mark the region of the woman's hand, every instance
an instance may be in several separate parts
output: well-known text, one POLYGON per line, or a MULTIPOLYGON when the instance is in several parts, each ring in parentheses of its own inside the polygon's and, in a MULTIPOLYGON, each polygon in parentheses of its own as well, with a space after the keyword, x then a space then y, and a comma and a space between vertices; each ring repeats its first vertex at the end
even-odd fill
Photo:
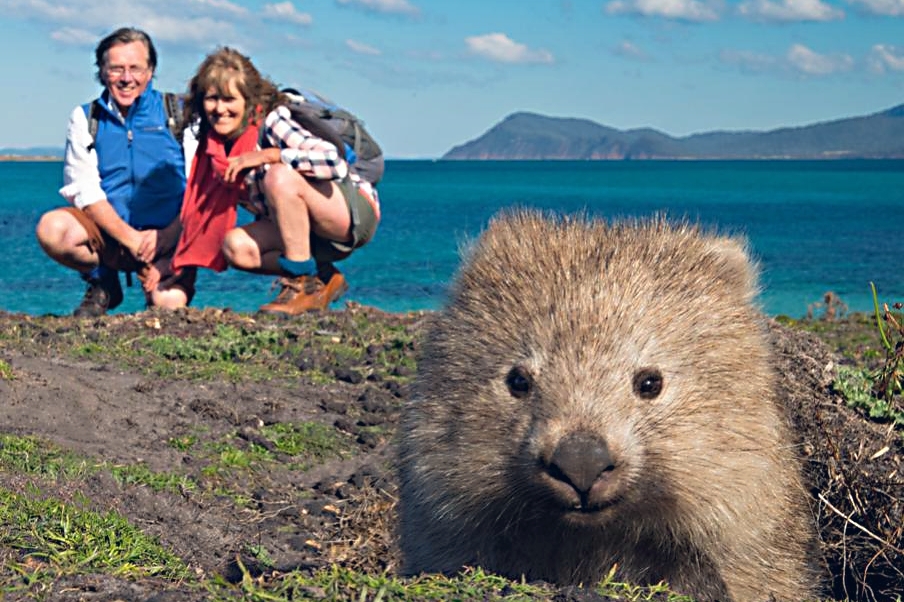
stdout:
POLYGON ((150 292, 156 289, 161 281, 162 277, 161 273, 155 265, 151 263, 141 269, 138 273, 138 277, 145 292, 150 292))
POLYGON ((262 165, 270 163, 276 163, 280 162, 280 152, 278 148, 268 148, 241 154, 236 157, 229 158, 228 165, 224 174, 224 179, 226 182, 233 183, 237 181, 242 177, 244 172, 262 165))

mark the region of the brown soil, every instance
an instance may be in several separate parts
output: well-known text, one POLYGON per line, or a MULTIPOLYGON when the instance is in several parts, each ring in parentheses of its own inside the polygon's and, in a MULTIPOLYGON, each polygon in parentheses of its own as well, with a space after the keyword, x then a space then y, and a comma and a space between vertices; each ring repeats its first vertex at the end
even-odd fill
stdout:
MULTIPOLYGON (((411 373, 401 365, 385 374, 374 367, 382 346, 357 337, 362 319, 401 329, 415 339, 402 353, 415 357, 422 314, 391 315, 351 304, 341 311, 277 322, 243 314, 206 310, 118 315, 92 320, 51 317, 36 318, 0 313, 0 359, 11 366, 15 379, 0 381, 0 434, 36 436, 80 455, 118 465, 146 464, 153 472, 184 474, 204 481, 204 461, 171 445, 175 438, 193 436, 212 443, 232 435, 237 445, 274 447, 261 432, 264 425, 310 421, 325 424, 345 437, 357 452, 349 458, 327 461, 304 470, 284 454, 229 483, 230 490, 249 501, 240 505, 234 497, 205 492, 155 492, 148 487, 123 485, 103 471, 82 481, 41 480, 41 492, 64 499, 85 496, 97 509, 114 509, 185 561, 198 576, 220 575, 233 582, 242 579, 239 560, 252 575, 265 579, 294 569, 309 572, 334 564, 375 573, 399 568, 394 541, 393 437, 411 373), (68 347, 74 334, 90 342, 93 331, 130 339, 156 332, 183 337, 204 337, 220 324, 238 324, 247 332, 277 327, 297 333, 299 352, 272 359, 333 376, 328 382, 307 377, 258 381, 160 379, 150 375, 139 365, 81 359, 60 349, 68 347), (304 341, 322 335, 365 347, 360 357, 344 360, 304 341), (270 561, 266 564, 249 552, 253 545, 267 549, 270 561), (9 344, 2 335, 16 332, 16 345, 9 344)), ((827 576, 827 593, 839 599, 885 600, 904 589, 904 526, 904 445, 900 431, 846 407, 832 387, 835 365, 846 360, 836 353, 847 330, 870 333, 868 321, 849 319, 831 331, 831 348, 813 335, 773 323, 771 327, 791 421, 799 434, 812 494, 812 508, 822 539, 818 556, 827 576)), ((175 583, 96 575, 71 578, 54 583, 53 600, 197 600, 198 590, 175 583)), ((0 488, 22 493, 38 477, 0 471, 0 488)), ((850 358, 878 345, 868 335, 860 350, 845 349, 850 358)), ((594 599, 588 592, 562 591, 561 599, 594 599)), ((0 546, 0 563, 14 553, 0 546)))

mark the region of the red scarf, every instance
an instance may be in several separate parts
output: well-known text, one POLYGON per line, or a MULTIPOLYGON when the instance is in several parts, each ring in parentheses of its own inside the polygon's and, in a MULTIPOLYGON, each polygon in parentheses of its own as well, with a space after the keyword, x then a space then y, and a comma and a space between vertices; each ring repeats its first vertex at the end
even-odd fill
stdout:
POLYGON ((259 127, 251 123, 235 141, 227 156, 224 138, 210 130, 200 141, 194 157, 183 200, 180 216, 182 231, 172 262, 173 271, 177 273, 184 267, 197 266, 221 272, 228 267, 222 251, 222 245, 227 231, 235 227, 237 216, 237 207, 240 195, 246 191, 243 178, 232 184, 223 180, 229 157, 234 157, 256 149, 259 127))

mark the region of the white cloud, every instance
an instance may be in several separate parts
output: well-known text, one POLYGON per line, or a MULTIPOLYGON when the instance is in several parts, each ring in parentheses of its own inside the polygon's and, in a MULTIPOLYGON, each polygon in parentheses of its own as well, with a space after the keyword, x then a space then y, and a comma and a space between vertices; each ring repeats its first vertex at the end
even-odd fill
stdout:
POLYGON ((844 18, 844 12, 831 6, 820 0, 747 0, 738 6, 738 13, 753 20, 766 21, 815 21, 819 22, 842 19, 844 18))
POLYGON ((904 48, 881 44, 877 44, 872 47, 868 60, 869 67, 873 72, 880 73, 884 73, 889 70, 894 71, 904 71, 904 48))
POLYGON ((853 59, 849 56, 844 54, 830 55, 822 55, 800 44, 794 44, 787 53, 786 58, 791 67, 804 74, 817 76, 828 75, 839 72, 849 71, 853 66, 853 59))
POLYGON ((227 0, 191 0, 190 3, 213 8, 222 12, 230 13, 236 15, 244 15, 248 12, 245 8, 227 0))
POLYGON ((904 16, 904 0, 848 0, 849 4, 860 5, 868 12, 880 15, 891 16, 904 16))
POLYGON ((221 43, 224 38, 234 40, 240 37, 237 18, 247 14, 247 10, 236 4, 225 0, 157 0, 153 5, 139 0, 120 0, 113 2, 102 0, 55 0, 52 4, 45 0, 0 0, 0 10, 12 17, 23 17, 42 21, 51 26, 51 38, 61 43, 73 45, 93 45, 104 35, 125 24, 135 25, 148 32, 156 42, 165 41, 181 44, 199 44, 204 46, 221 43), (94 32, 89 43, 85 32, 94 32))
POLYGON ((420 14, 420 9, 412 4, 407 0, 336 0, 337 4, 360 8, 373 12, 392 14, 400 14, 412 16, 416 16, 420 14))
POLYGON ((753 73, 761 73, 775 69, 779 61, 775 57, 763 54, 746 51, 732 50, 723 50, 720 54, 720 60, 724 63, 738 67, 742 71, 753 73))
POLYGON ((77 28, 65 27, 54 31, 50 35, 51 39, 64 44, 71 45, 89 45, 96 44, 98 40, 98 36, 93 32, 77 28))
POLYGON ((10 14, 45 18, 51 20, 65 20, 77 16, 79 7, 77 3, 71 2, 50 2, 43 0, 0 0, 0 7, 10 14))
POLYGON ((650 56, 642 49, 632 42, 627 40, 624 40, 612 49, 614 54, 627 58, 640 61, 646 61, 650 60, 650 56))
POLYGON ((544 49, 532 50, 525 45, 512 40, 506 35, 502 33, 492 33, 483 35, 469 37, 464 40, 470 53, 477 55, 495 62, 508 63, 535 63, 550 64, 554 62, 554 57, 550 52, 544 49))
POLYGON ((793 44, 783 57, 740 50, 726 49, 720 52, 719 59, 724 64, 732 66, 743 72, 756 74, 771 72, 791 75, 813 77, 829 76, 850 71, 854 68, 855 62, 853 58, 846 54, 820 54, 801 44, 793 44))
POLYGON ((383 53, 378 49, 363 43, 361 43, 351 39, 347 39, 345 43, 348 48, 354 52, 365 55, 376 56, 380 55, 383 53))
POLYGON ((698 22, 714 21, 720 18, 714 2, 695 0, 614 0, 605 5, 606 12, 610 14, 617 14, 638 15, 648 17, 660 17, 668 19, 698 22))
POLYGON ((312 16, 308 13, 298 12, 292 2, 287 1, 282 3, 268 4, 263 5, 263 17, 270 19, 284 21, 300 25, 309 26, 313 21, 312 16))

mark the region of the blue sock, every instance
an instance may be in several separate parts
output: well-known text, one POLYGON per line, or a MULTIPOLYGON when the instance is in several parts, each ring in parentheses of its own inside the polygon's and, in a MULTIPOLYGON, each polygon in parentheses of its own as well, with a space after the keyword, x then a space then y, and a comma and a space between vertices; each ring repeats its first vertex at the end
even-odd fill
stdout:
POLYGON ((82 274, 83 279, 91 281, 97 281, 101 280, 104 276, 108 276, 112 273, 115 273, 111 269, 106 267, 105 265, 101 264, 94 268, 88 272, 82 274))
POLYGON ((304 275, 312 275, 317 273, 317 266, 316 261, 312 258, 302 261, 289 260, 282 255, 278 259, 278 264, 283 271, 293 277, 298 277, 304 275))

